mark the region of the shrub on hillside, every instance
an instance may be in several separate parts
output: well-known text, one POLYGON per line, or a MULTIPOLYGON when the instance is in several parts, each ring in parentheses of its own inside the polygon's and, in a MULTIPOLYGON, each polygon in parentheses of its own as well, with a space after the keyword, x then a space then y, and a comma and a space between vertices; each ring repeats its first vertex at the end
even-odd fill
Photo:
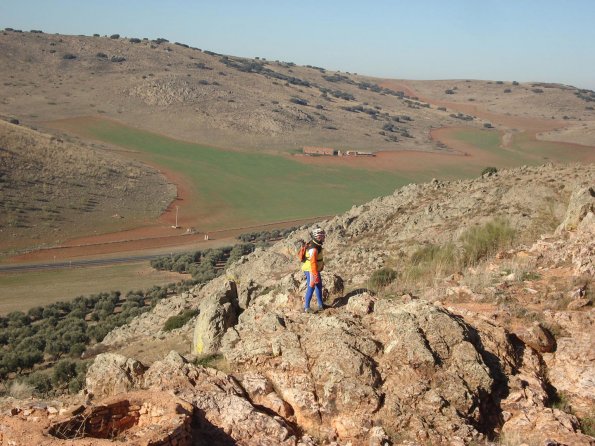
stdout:
POLYGON ((65 53, 62 58, 65 60, 72 60, 77 58, 77 56, 71 53, 65 53))
POLYGON ((106 59, 108 58, 107 54, 106 54, 102 52, 98 52, 97 54, 96 52, 96 57, 99 58, 106 59))
POLYGON ((111 58, 111 62, 113 62, 117 63, 126 61, 126 58, 122 56, 112 56, 111 58))
POLYGON ((435 278, 454 273, 462 268, 472 265, 492 254, 511 245, 515 236, 515 231, 506 220, 498 218, 483 225, 469 229, 460 236, 457 242, 450 242, 443 245, 430 244, 419 248, 410 258, 403 268, 402 281, 406 283, 413 283, 417 285, 433 281, 435 278))
POLYGON ((475 227, 468 230, 461 236, 462 245, 463 249, 462 254, 462 263, 465 265, 470 265, 494 253, 498 250, 510 246, 515 236, 515 232, 508 221, 498 218, 479 227, 475 227))
POLYGON ((141 43, 141 39, 137 38, 130 38, 129 41, 131 43, 141 43))
POLYGON ((291 99, 290 97, 290 102, 294 103, 294 104, 306 106, 308 105, 308 101, 304 99, 297 97, 292 97, 291 99))
POLYGON ((110 39, 119 39, 120 37, 120 35, 118 34, 112 34, 111 36, 110 34, 110 39))
POLYGON ((489 166, 489 167, 484 168, 481 173, 481 176, 488 175, 486 176, 490 176, 494 174, 498 171, 496 167, 489 166))
POLYGON ((183 327, 189 320, 198 315, 199 311, 198 309, 187 309, 178 314, 167 319, 164 325, 163 330, 167 332, 175 329, 183 327))
POLYGON ((387 286, 395 280, 397 276, 397 272, 391 268, 384 267, 380 269, 375 271, 374 271, 369 280, 370 286, 375 289, 383 288, 387 286))

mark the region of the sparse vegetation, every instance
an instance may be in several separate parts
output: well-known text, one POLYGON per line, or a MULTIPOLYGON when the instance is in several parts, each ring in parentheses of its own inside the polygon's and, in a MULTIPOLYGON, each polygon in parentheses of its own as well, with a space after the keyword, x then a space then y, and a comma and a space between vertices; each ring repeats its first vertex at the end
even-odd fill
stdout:
POLYGON ((374 271, 369 280, 371 288, 378 290, 387 286, 394 281, 397 277, 397 272, 391 268, 387 267, 380 268, 382 269, 374 271))
POLYGON ((481 173, 481 176, 488 175, 486 176, 490 176, 495 174, 499 171, 498 170, 496 167, 491 166, 484 168, 481 173))
POLYGON ((218 353, 213 353, 211 354, 207 354, 200 356, 193 362, 195 365, 210 368, 212 368, 223 371, 229 371, 229 365, 225 359, 224 356, 218 353))
POLYGON ((167 319, 164 325, 163 330, 167 332, 182 327, 189 321, 199 313, 199 309, 187 309, 178 314, 167 319))
POLYGON ((232 247, 228 247, 217 249, 209 249, 192 253, 185 253, 161 257, 151 261, 151 266, 159 270, 165 270, 191 274, 193 278, 194 283, 205 283, 221 274, 228 265, 230 265, 240 257, 254 251, 254 245, 250 244, 240 244, 232 247))
POLYGON ((451 242, 440 245, 429 244, 421 247, 411 255, 408 262, 404 264, 401 275, 404 283, 413 284, 425 283, 439 277, 454 273, 460 269, 475 264, 498 251, 512 245, 515 238, 515 232, 507 221, 499 218, 479 226, 473 227, 464 232, 456 242, 451 242))
POLYGON ((292 97, 291 99, 290 97, 290 102, 291 102, 298 105, 306 106, 308 105, 308 101, 304 99, 297 97, 292 97))

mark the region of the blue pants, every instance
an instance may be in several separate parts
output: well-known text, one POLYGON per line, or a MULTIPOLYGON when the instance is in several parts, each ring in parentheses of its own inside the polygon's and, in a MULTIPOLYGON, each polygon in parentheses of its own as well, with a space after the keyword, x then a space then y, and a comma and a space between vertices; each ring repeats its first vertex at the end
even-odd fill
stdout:
POLYGON ((314 290, 316 290, 316 294, 318 306, 319 309, 322 309, 324 306, 322 298, 322 279, 319 272, 319 278, 320 278, 319 282, 312 287, 309 286, 310 282, 310 277, 311 273, 307 271, 305 272, 306 284, 305 307, 305 309, 309 309, 311 300, 314 290))

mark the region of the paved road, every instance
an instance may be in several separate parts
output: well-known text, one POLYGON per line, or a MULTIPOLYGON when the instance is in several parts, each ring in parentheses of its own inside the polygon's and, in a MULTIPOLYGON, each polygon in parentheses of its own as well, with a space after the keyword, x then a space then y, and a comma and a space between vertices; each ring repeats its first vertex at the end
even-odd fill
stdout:
POLYGON ((45 263, 19 264, 13 265, 0 265, 0 272, 27 272, 49 270, 67 268, 97 266, 127 263, 149 260, 164 256, 163 254, 159 255, 153 254, 151 255, 141 255, 109 258, 97 259, 87 259, 67 261, 60 261, 45 263))

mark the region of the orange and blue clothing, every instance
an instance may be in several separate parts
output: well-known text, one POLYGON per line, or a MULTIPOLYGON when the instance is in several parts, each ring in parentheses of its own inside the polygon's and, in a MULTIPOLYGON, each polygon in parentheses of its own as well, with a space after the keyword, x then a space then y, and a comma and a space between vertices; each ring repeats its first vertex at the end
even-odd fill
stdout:
POLYGON ((305 311, 309 309, 312 296, 315 289, 316 291, 317 302, 319 310, 324 308, 322 297, 322 281, 320 273, 324 267, 323 252, 322 244, 312 239, 305 254, 306 259, 302 266, 302 271, 304 272, 306 280, 306 292, 304 306, 305 311))

